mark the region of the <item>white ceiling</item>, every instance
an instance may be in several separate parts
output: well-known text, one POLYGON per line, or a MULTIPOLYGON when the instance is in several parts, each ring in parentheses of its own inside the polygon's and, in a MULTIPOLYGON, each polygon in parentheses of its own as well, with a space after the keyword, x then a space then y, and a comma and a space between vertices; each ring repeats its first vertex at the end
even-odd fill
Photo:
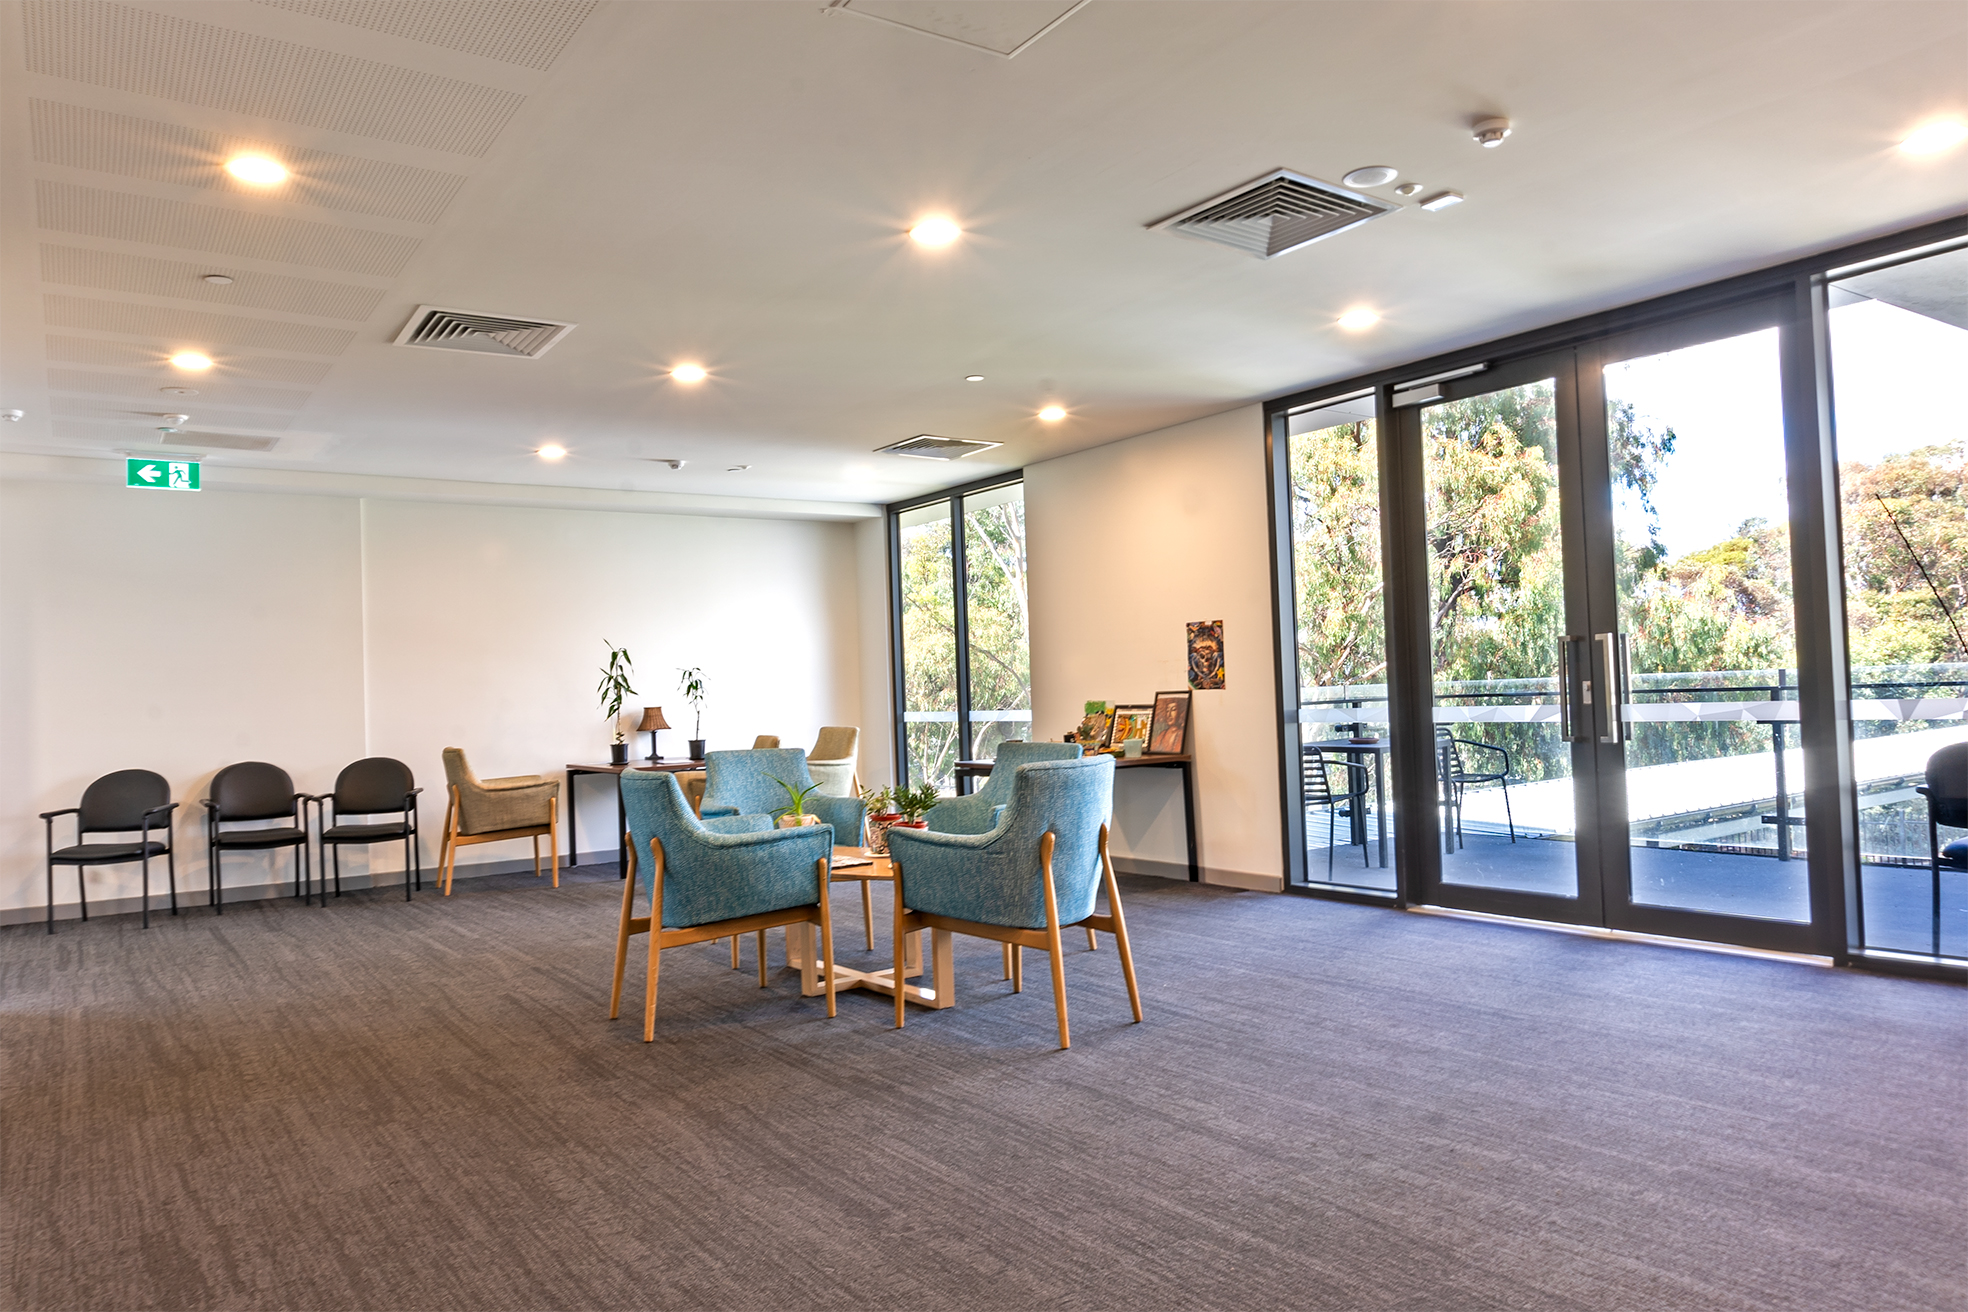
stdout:
MULTIPOLYGON (((211 452, 229 464, 608 489, 883 502, 1486 338, 1634 300, 1968 208, 1968 149, 1917 160, 1892 148, 1920 120, 1968 113, 1968 2, 1746 3, 1089 3, 1013 58, 802 3, 377 0, 10 1, 0 6, 5 82, 0 143, 0 404, 29 414, 0 432, 4 449, 92 455, 156 442, 157 413, 189 412, 194 430, 275 440, 268 453, 211 452), (1143 226, 1277 167, 1328 180, 1375 162, 1469 199, 1446 213, 1402 212, 1269 262, 1143 226), (420 303, 579 324, 538 361, 406 349, 388 344, 420 303), (1003 442, 1003 448, 948 465, 872 454, 872 448, 922 432, 1003 442), (279 155, 297 176, 271 195, 231 182, 217 166, 246 143, 279 155), (914 218, 940 210, 967 228, 956 247, 926 252, 902 235, 914 218), (183 346, 203 347, 221 367, 189 381, 161 361, 183 346), (1517 123, 1501 149, 1477 148, 1467 124, 1493 112, 1517 123), (1355 304, 1380 310, 1380 327, 1348 335, 1332 321, 1355 304), (687 359, 714 371, 693 389, 665 377, 687 359), (556 466, 530 454, 548 440, 572 452, 556 466), (1071 410, 1057 426, 1033 418, 1051 401, 1071 410)), ((1070 5, 881 0, 882 13, 1003 44, 1070 5)))

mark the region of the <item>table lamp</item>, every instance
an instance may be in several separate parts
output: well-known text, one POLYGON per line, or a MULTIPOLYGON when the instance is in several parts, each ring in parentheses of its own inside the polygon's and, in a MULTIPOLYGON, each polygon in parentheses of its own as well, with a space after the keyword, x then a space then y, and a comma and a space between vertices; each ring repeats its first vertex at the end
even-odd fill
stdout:
POLYGON ((653 762, 662 760, 657 750, 657 732, 663 729, 671 728, 664 717, 662 707, 646 707, 641 721, 637 727, 637 732, 648 732, 651 736, 651 751, 648 759, 653 762))

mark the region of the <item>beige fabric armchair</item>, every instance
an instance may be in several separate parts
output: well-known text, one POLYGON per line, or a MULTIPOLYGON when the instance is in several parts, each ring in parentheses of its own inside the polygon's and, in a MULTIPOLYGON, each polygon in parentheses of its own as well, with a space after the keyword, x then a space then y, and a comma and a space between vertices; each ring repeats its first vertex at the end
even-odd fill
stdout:
POLYGON ((807 762, 809 773, 822 792, 830 795, 854 797, 860 793, 857 768, 859 727, 830 726, 821 728, 807 762))
POLYGON ((447 748, 442 751, 449 793, 440 861, 443 895, 450 896, 457 850, 459 846, 532 837, 536 878, 541 875, 539 836, 549 836, 549 861, 554 887, 558 887, 558 839, 557 835, 559 780, 535 775, 478 780, 460 748, 447 748))

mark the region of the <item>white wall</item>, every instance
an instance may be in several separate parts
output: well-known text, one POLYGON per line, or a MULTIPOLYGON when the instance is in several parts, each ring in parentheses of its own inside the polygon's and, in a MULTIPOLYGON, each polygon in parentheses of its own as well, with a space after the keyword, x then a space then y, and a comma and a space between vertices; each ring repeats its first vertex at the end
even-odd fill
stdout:
MULTIPOLYGON (((1024 468, 1030 569, 1035 738, 1056 740, 1077 723, 1087 699, 1147 703, 1157 691, 1186 688, 1186 622, 1221 619, 1225 624, 1226 689, 1195 692, 1190 742, 1197 759, 1198 836, 1206 880, 1249 887, 1280 888, 1284 875, 1268 536, 1261 407, 1251 406, 1024 468)), ((1176 771, 1136 769, 1117 775, 1114 848, 1121 865, 1145 873, 1186 874, 1182 808, 1176 771)))
MULTIPOLYGON (((878 746, 885 734, 863 717, 861 554, 856 524, 474 505, 214 489, 190 497, 111 487, 111 465, 100 483, 0 480, 0 867, 0 920, 33 919, 45 900, 40 811, 73 806, 91 778, 134 765, 164 773, 179 802, 179 890, 204 884, 200 799, 214 770, 235 760, 262 759, 287 767, 302 791, 328 792, 340 767, 367 754, 402 758, 424 788, 426 867, 431 867, 443 814, 442 747, 463 746, 480 774, 557 773, 570 761, 606 760, 609 735, 593 693, 607 638, 635 654, 638 692, 624 718, 659 703, 676 729, 663 733, 664 755, 683 755, 692 724, 675 684, 679 665, 702 665, 709 685, 703 730, 712 746, 746 746, 761 732, 807 747, 821 724, 861 724, 878 746)), ((613 852, 614 802, 599 782, 580 784, 581 849, 613 852)), ((286 858, 228 857, 227 884, 240 890, 287 874, 286 858)), ((137 866, 92 870, 91 905, 137 894, 137 866)), ((466 848, 460 861, 507 862, 527 854, 524 842, 466 848)), ((57 872, 57 911, 74 911, 74 873, 57 872)), ((376 848, 377 871, 394 883, 401 849, 376 848)), ((343 873, 361 883, 367 859, 351 848, 343 873)))
POLYGON ((859 606, 860 691, 863 714, 859 753, 859 772, 864 788, 881 787, 895 783, 894 740, 892 718, 890 581, 886 519, 877 517, 854 526, 859 606))

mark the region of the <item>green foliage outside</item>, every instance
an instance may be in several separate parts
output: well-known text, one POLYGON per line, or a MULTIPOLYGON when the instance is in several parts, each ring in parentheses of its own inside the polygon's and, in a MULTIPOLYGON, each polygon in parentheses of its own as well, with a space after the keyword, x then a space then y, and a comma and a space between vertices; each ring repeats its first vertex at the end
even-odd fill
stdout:
MULTIPOLYGON (((1464 706, 1555 700, 1558 643, 1564 633, 1563 568, 1552 388, 1539 384, 1437 406, 1423 412, 1434 673, 1438 698, 1464 706)), ((1788 527, 1750 519, 1713 544, 1669 560, 1660 541, 1651 497, 1677 434, 1639 421, 1630 403, 1609 405, 1609 457, 1623 509, 1615 530, 1616 576, 1633 674, 1648 699, 1761 699, 1771 693, 1700 691, 1794 681, 1795 647, 1788 527)), ((1967 660, 1955 625, 1968 625, 1968 449, 1958 442, 1841 469, 1851 645, 1854 665, 1912 665, 1967 660)), ((1340 700, 1340 686, 1384 684, 1386 669, 1375 432, 1370 421, 1297 435, 1290 446, 1292 537, 1300 682, 1307 696, 1340 700)), ((1627 759, 1641 765, 1770 750, 1770 730, 1754 723, 1637 724, 1627 759)), ((1570 760, 1553 725, 1518 723, 1456 725, 1455 734, 1511 749, 1517 777, 1529 781, 1568 773, 1570 760)))

